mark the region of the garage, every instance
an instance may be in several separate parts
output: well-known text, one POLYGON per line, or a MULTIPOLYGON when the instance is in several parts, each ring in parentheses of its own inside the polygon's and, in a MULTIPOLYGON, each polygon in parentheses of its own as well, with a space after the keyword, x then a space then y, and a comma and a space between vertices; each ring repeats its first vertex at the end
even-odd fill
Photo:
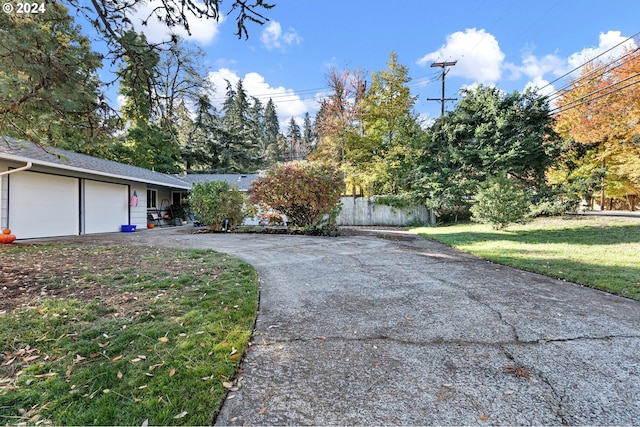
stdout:
POLYGON ((8 182, 9 186, 8 223, 13 233, 21 238, 32 238, 71 235, 79 235, 79 179, 75 178, 34 172, 20 172, 10 176, 8 182))
POLYGON ((147 229, 149 212, 157 212, 157 208, 147 198, 148 190, 161 199, 169 199, 173 193, 184 195, 192 186, 177 176, 86 155, 9 137, 0 137, 0 228, 8 227, 20 239, 66 236, 112 232, 120 232, 122 225, 135 226, 137 230, 147 229))
POLYGON ((83 180, 84 233, 89 234, 93 233, 114 232, 120 231, 120 226, 124 224, 129 224, 128 196, 129 190, 127 185, 118 184, 88 180, 83 180))

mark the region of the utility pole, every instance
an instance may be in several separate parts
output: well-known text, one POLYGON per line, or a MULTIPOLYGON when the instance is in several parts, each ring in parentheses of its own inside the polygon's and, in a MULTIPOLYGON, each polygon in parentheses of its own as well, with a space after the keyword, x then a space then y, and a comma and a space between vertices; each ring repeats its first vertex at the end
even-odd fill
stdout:
POLYGON ((438 67, 442 68, 442 72, 441 76, 442 82, 442 93, 441 98, 427 98, 427 100, 432 101, 441 101, 441 116, 444 116, 445 106, 445 101, 451 100, 455 100, 458 98, 445 98, 445 77, 447 72, 446 68, 451 67, 456 65, 457 61, 452 61, 448 62, 435 62, 431 64, 431 67, 438 67))

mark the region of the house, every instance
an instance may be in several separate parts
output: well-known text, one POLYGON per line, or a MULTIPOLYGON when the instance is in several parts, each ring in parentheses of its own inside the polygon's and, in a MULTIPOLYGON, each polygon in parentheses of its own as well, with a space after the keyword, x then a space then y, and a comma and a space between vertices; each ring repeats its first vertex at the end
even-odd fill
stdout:
POLYGON ((198 182, 215 181, 226 181, 228 184, 237 186, 239 190, 245 192, 249 189, 252 182, 259 177, 259 174, 188 174, 186 175, 177 175, 180 179, 191 184, 198 182))
POLYGON ((185 199, 192 184, 175 176, 51 147, 44 147, 28 142, 7 137, 0 139, 0 228, 10 228, 19 239, 111 232, 120 231, 122 225, 136 225, 138 229, 147 227, 149 212, 161 214, 173 204, 178 204, 185 199))

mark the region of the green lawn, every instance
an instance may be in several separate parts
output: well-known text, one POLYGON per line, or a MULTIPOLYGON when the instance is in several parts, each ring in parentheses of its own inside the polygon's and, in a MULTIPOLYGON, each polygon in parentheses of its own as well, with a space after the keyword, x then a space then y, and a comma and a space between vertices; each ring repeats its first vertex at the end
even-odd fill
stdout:
POLYGON ((416 233, 447 244, 491 261, 579 283, 631 298, 640 300, 640 219, 607 217, 573 217, 539 218, 527 225, 512 225, 506 230, 497 231, 485 224, 465 224, 437 227, 424 227, 411 229, 416 233))
POLYGON ((253 329, 258 303, 258 283, 256 274, 251 266, 235 258, 211 251, 154 249, 137 247, 118 247, 6 245, 0 249, 0 286, 3 290, 0 314, 0 348, 3 352, 0 368, 0 424, 109 425, 210 425, 228 390, 237 387, 239 364, 253 329))

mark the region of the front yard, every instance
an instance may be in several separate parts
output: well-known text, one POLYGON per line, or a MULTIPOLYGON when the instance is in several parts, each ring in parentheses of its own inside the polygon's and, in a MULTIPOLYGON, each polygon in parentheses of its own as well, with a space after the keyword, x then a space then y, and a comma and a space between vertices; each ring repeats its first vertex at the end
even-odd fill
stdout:
POLYGON ((241 386, 239 364, 253 329, 258 303, 258 279, 252 267, 233 257, 206 250, 178 250, 124 246, 109 247, 64 245, 25 245, 0 247, 0 347, 3 353, 0 365, 0 424, 85 425, 209 425, 229 390, 241 386))
POLYGON ((421 235, 440 241, 494 262, 575 282, 634 299, 640 300, 640 220, 609 217, 572 217, 539 218, 527 225, 512 225, 508 229, 497 231, 484 224, 462 224, 440 227, 422 227, 411 230, 421 235))

